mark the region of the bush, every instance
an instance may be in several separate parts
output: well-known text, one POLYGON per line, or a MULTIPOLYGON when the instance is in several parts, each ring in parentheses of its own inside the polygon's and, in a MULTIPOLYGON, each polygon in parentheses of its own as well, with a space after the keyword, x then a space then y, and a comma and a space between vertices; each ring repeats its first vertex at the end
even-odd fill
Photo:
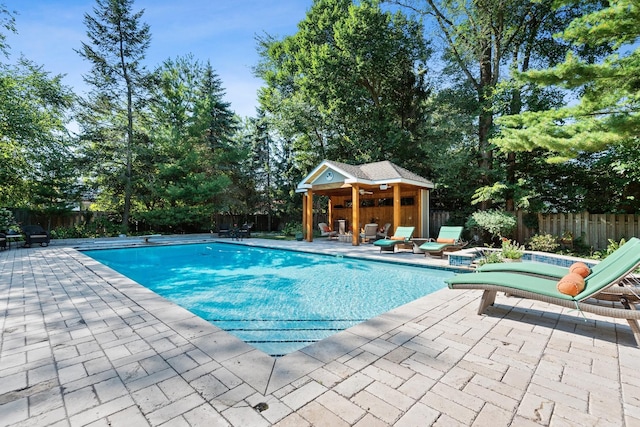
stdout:
POLYGON ((550 252, 555 252, 558 248, 560 246, 555 236, 548 234, 539 234, 531 237, 529 244, 530 249, 535 251, 550 252))
POLYGON ((473 228, 483 230, 495 237, 501 238, 508 235, 516 229, 517 225, 517 218, 512 214, 503 211, 493 210, 486 211, 480 211, 473 213, 466 223, 466 228, 473 228))
POLYGON ((523 251, 525 250, 524 246, 519 245, 516 241, 508 240, 503 240, 502 244, 502 248, 501 252, 503 257, 509 259, 521 259, 524 254, 523 251))
POLYGON ((502 255, 503 254, 499 251, 485 251, 483 257, 477 262, 478 266, 480 266, 486 264, 495 263, 499 263, 503 262, 502 255))
POLYGON ((15 220, 12 212, 4 208, 0 208, 0 232, 4 232, 8 231, 11 227, 15 225, 15 220))
POLYGON ((303 230, 302 224, 298 222, 290 222, 285 224, 282 230, 282 233, 286 236, 294 237, 298 233, 302 233, 302 228, 303 230))

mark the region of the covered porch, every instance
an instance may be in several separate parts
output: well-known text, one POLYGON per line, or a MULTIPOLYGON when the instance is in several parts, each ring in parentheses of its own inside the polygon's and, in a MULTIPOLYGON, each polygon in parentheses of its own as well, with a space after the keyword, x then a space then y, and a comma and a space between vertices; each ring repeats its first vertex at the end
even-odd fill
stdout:
POLYGON ((387 161, 355 165, 325 160, 298 184, 296 191, 303 194, 303 216, 302 220, 305 241, 313 242, 313 233, 318 224, 313 224, 313 215, 314 197, 325 195, 328 199, 328 226, 339 232, 343 239, 350 234, 351 242, 355 247, 361 243, 360 232, 364 225, 373 223, 378 224, 378 228, 382 228, 386 223, 390 223, 389 235, 392 235, 397 226, 415 226, 414 237, 429 237, 429 192, 435 185, 429 180, 387 161))

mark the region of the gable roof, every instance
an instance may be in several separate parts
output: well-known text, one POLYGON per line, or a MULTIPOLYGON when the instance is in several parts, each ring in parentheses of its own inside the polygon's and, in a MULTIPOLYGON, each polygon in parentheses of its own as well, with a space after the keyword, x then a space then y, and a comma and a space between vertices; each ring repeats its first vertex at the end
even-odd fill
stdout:
POLYGON ((382 161, 358 165, 351 165, 344 163, 328 160, 324 160, 299 183, 296 191, 301 192, 313 187, 327 171, 332 171, 345 179, 339 180, 340 184, 361 184, 374 186, 384 184, 401 183, 429 189, 435 188, 433 182, 393 163, 389 161, 382 161))

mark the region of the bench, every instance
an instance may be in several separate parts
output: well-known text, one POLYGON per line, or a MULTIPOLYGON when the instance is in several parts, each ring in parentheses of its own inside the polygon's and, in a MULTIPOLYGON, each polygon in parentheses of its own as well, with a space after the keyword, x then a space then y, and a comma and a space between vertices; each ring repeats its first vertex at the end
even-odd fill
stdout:
POLYGON ((144 243, 149 243, 149 240, 152 238, 159 237, 162 235, 158 234, 154 234, 150 235, 147 235, 139 236, 142 240, 143 238, 144 243))

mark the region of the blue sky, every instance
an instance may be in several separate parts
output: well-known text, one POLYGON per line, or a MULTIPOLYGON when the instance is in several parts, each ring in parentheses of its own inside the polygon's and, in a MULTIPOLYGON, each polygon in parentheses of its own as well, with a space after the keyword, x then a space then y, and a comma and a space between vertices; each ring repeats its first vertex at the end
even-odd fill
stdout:
MULTIPOLYGON (((241 116, 254 116, 258 89, 263 82, 253 76, 252 71, 258 60, 255 37, 266 33, 278 37, 294 34, 297 30, 297 25, 305 16, 312 4, 311 0, 134 0, 134 11, 145 10, 142 20, 150 25, 152 38, 145 65, 151 70, 167 59, 191 53, 204 64, 208 59, 219 75, 226 92, 225 100, 231 103, 231 108, 241 116)), ((53 74, 66 74, 63 82, 81 95, 86 90, 81 76, 89 72, 91 66, 73 50, 81 48, 81 41, 87 42, 84 14, 91 13, 96 4, 95 0, 0 0, 8 10, 16 11, 16 23, 18 34, 8 34, 7 39, 11 53, 10 62, 15 62, 21 53, 53 74)))

